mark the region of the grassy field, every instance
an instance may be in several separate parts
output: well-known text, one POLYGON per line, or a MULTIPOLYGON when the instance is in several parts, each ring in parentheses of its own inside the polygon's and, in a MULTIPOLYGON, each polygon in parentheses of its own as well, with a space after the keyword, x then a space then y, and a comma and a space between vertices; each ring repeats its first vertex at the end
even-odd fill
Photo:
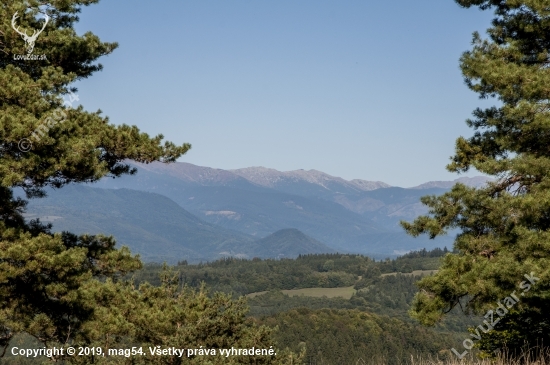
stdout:
MULTIPOLYGON (((310 288, 287 290, 281 290, 282 293, 289 296, 297 296, 322 297, 326 296, 327 298, 341 297, 345 299, 350 299, 355 292, 353 286, 348 287, 332 288, 310 288)), ((263 291, 261 292, 249 293, 251 294, 245 295, 250 298, 267 293, 267 291, 263 291)))
MULTIPOLYGON (((329 298, 340 297, 346 299, 350 299, 356 290, 351 285, 350 287, 330 288, 310 288, 286 290, 280 290, 285 294, 289 296, 300 296, 300 295, 312 297, 321 297, 325 296, 329 298)), ((408 276, 412 276, 429 275, 434 274, 439 270, 415 270, 411 273, 402 273, 400 274, 408 276)), ((267 291, 261 291, 248 294, 246 296, 250 298, 267 293, 267 291)), ((394 276, 399 273, 388 273, 380 275, 383 277, 386 276, 394 276)), ((358 277, 361 279, 361 276, 358 277)))
MULTIPOLYGON (((402 275, 411 276, 429 275, 437 273, 438 270, 415 270, 411 273, 401 273, 402 275)), ((398 274, 399 273, 386 273, 388 274, 383 274, 381 275, 382 277, 387 276, 394 276, 398 274)))
POLYGON ((282 290, 283 293, 290 296, 301 296, 299 295, 314 297, 321 297, 325 296, 329 298, 342 297, 346 299, 350 299, 356 290, 351 285, 350 287, 330 288, 311 288, 288 290, 282 290))

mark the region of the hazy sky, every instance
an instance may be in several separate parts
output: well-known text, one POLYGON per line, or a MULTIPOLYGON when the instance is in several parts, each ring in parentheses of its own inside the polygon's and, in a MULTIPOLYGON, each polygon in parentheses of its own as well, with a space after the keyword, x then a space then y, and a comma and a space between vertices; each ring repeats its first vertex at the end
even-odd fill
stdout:
POLYGON ((153 136, 159 133, 177 143, 190 142, 194 148, 179 161, 225 169, 264 165, 278 170, 315 169, 348 179, 380 180, 393 185, 408 187, 430 180, 449 180, 459 177, 444 170, 458 135, 472 135, 464 122, 475 107, 495 104, 492 100, 482 101, 464 85, 458 63, 461 53, 469 49, 472 31, 483 31, 490 26, 491 13, 461 8, 452 0, 392 1, 347 0, 171 0, 153 1, 103 0, 98 4, 83 9, 77 32, 93 31, 105 41, 117 41, 121 45, 112 55, 100 59, 105 69, 78 84, 80 101, 89 110, 101 109, 116 124, 134 124, 153 136))

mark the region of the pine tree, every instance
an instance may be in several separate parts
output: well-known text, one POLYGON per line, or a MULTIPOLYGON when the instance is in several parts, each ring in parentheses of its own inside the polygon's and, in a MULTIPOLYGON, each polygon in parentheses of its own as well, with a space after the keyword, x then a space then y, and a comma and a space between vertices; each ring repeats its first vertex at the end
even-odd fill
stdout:
POLYGON ((46 345, 69 341, 93 314, 94 304, 86 299, 90 295, 86 289, 97 279, 116 278, 140 267, 140 261, 125 248, 115 249, 115 240, 110 237, 51 233, 50 226, 41 224, 38 220, 27 222, 23 216, 27 200, 14 196, 14 189, 20 189, 28 199, 43 197, 47 188, 60 188, 71 183, 94 182, 106 176, 116 177, 136 172, 124 161, 131 160, 147 163, 154 161, 173 162, 190 148, 189 144, 177 146, 170 142, 162 143, 163 136, 150 137, 134 126, 111 124, 100 112, 90 113, 81 107, 69 108, 69 104, 76 102, 72 83, 90 76, 102 68, 97 59, 112 52, 118 44, 103 42, 90 32, 79 37, 73 28, 81 8, 97 2, 93 0, 8 1, 0 5, 0 33, 2 37, 0 53, 0 346, 5 350, 14 334, 26 331, 46 345), (21 38, 43 28, 32 48, 21 38), (31 54, 45 59, 20 57, 31 54))
POLYGON ((465 172, 472 168, 495 177, 494 181, 477 190, 457 183, 450 192, 438 197, 430 196, 422 198, 422 202, 430 208, 430 215, 417 218, 412 224, 403 222, 404 227, 411 235, 427 234, 432 238, 457 227, 460 231, 455 240, 455 253, 447 254, 437 275, 422 280, 411 313, 425 324, 434 324, 444 313, 457 306, 483 314, 498 306, 498 301, 510 296, 513 291, 521 299, 502 318, 492 331, 483 335, 479 346, 488 352, 503 346, 517 350, 522 344, 550 344, 550 317, 547 310, 550 306, 550 150, 550 2, 546 0, 455 0, 460 5, 467 8, 477 6, 483 10, 494 10, 495 16, 486 40, 474 32, 473 49, 462 56, 460 63, 467 86, 483 98, 496 98, 498 106, 474 110, 473 117, 467 124, 476 131, 471 138, 459 138, 456 143, 456 153, 447 167, 450 172, 465 172), (524 281, 528 283, 525 274, 533 275, 539 279, 525 294, 519 286, 524 281))

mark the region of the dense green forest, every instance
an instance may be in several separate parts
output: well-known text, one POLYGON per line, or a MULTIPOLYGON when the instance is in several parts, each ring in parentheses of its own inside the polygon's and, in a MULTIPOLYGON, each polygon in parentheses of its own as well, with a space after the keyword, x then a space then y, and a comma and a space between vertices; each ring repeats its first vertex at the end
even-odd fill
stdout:
MULTIPOLYGON (((266 260, 258 259, 247 260, 232 258, 194 265, 183 262, 169 268, 179 278, 181 285, 196 288, 204 286, 213 292, 220 291, 232 295, 234 299, 245 296, 250 309, 248 315, 257 323, 276 328, 275 338, 279 347, 291 349, 298 353, 304 346, 309 363, 316 364, 354 363, 360 360, 384 359, 389 365, 410 359, 410 355, 429 356, 447 356, 448 350, 467 335, 467 327, 478 323, 480 318, 466 315, 456 309, 434 328, 424 328, 411 319, 407 312, 418 289, 414 283, 438 268, 441 258, 448 253, 448 249, 436 249, 431 251, 424 250, 411 252, 398 258, 377 261, 363 255, 331 254, 302 255, 295 259, 266 260), (282 292, 302 288, 326 288, 327 296, 288 295, 282 292), (350 298, 332 296, 330 288, 353 287, 353 293, 350 298)), ((131 276, 135 283, 146 281, 159 284, 159 273, 168 268, 164 265, 149 264, 131 276)))
MULTIPOLYGON (((290 289, 320 287, 327 288, 350 286, 357 284, 358 280, 365 279, 388 273, 410 273, 414 270, 434 270, 438 268, 440 258, 449 251, 437 248, 431 251, 424 250, 410 253, 393 260, 376 261, 366 256, 359 255, 335 254, 300 255, 297 259, 267 259, 263 260, 258 258, 247 260, 235 258, 227 258, 211 262, 194 265, 189 265, 184 261, 173 267, 179 274, 180 282, 191 287, 199 288, 202 282, 214 291, 220 291, 240 295, 277 289, 290 289)), ((147 264, 143 269, 133 274, 133 280, 139 283, 145 281, 159 285, 159 273, 164 265, 156 264, 147 264)))
POLYGON ((431 330, 387 316, 380 316, 358 310, 344 310, 326 309, 312 310, 304 308, 298 308, 260 319, 259 323, 278 327, 275 338, 279 346, 290 348, 298 352, 304 345, 307 349, 306 364, 355 364, 362 360, 369 363, 383 363, 389 365, 397 365, 409 360, 411 356, 445 356, 444 350, 453 340, 452 336, 439 334, 435 335, 431 330))

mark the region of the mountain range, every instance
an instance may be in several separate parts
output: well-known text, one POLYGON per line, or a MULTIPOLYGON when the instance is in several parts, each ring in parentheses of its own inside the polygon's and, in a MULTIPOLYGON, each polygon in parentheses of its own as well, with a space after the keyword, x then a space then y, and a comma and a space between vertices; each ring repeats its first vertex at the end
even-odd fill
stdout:
POLYGON ((281 230, 261 239, 243 233, 222 228, 201 220, 166 197, 157 194, 125 189, 102 189, 83 186, 70 186, 60 190, 50 190, 47 198, 31 200, 26 217, 30 219, 40 218, 43 223, 52 223, 55 231, 66 231, 82 233, 113 235, 119 244, 129 246, 133 252, 140 254, 145 261, 166 262, 174 263, 181 260, 192 262, 207 261, 228 256, 247 258, 259 257, 266 258, 296 257, 300 254, 336 252, 334 250, 295 229, 281 230))
MULTIPOLYGON (((285 172, 259 167, 231 170, 216 169, 184 163, 153 164, 132 164, 138 169, 138 174, 117 179, 106 179, 87 187, 71 187, 49 193, 48 198, 32 200, 28 208, 28 216, 51 220, 55 230, 113 234, 121 244, 126 244, 148 261, 171 261, 185 259, 192 261, 211 260, 227 255, 243 257, 292 257, 301 253, 328 252, 355 252, 383 258, 414 249, 452 246, 452 235, 430 240, 425 237, 413 238, 405 234, 398 224, 400 220, 411 220, 427 211, 419 202, 420 196, 443 194, 454 182, 429 182, 413 188, 392 187, 380 181, 347 180, 314 170, 300 170, 285 172)), ((466 185, 479 186, 486 182, 486 177, 459 179, 466 185)))

